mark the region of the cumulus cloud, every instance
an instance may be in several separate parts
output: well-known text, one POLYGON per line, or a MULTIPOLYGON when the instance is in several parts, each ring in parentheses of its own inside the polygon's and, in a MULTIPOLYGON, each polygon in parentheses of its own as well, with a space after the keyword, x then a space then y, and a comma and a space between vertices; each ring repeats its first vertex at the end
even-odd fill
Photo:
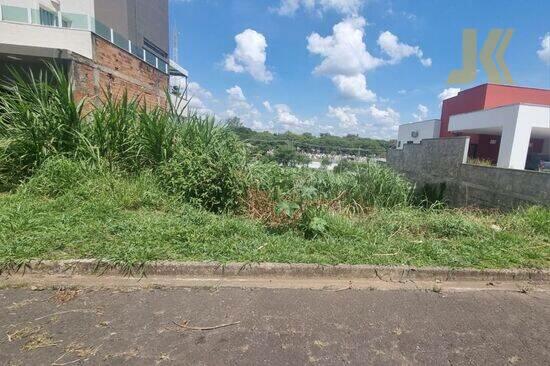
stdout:
MULTIPOLYGON (((213 96, 211 92, 203 88, 201 85, 196 82, 191 82, 187 84, 187 93, 190 100, 188 107, 192 110, 198 113, 203 114, 213 114, 213 112, 207 104, 213 101, 213 96)), ((182 77, 170 77, 170 85, 178 87, 181 92, 185 91, 186 85, 186 79, 182 77)))
POLYGON ((540 46, 541 47, 537 52, 538 57, 545 63, 550 66, 550 33, 546 33, 546 35, 542 38, 540 46))
POLYGON ((334 26, 332 35, 323 37, 317 33, 312 33, 307 39, 308 43, 307 47, 310 53, 322 56, 322 62, 314 68, 314 73, 329 76, 342 95, 366 101, 375 100, 375 93, 367 89, 365 73, 383 64, 383 60, 376 58, 369 53, 363 40, 366 23, 363 17, 347 18, 334 26))
POLYGON ((264 107, 267 111, 271 113, 273 110, 273 109, 269 101, 265 101, 262 103, 264 107))
POLYGON ((320 55, 324 60, 314 70, 317 74, 334 75, 341 74, 349 76, 360 74, 373 69, 383 64, 383 60, 374 57, 367 51, 366 46, 363 40, 366 22, 364 18, 360 17, 346 19, 334 26, 332 35, 323 37, 317 33, 313 33, 307 38, 308 44, 307 48, 311 53, 320 55))
POLYGON ((301 8, 302 8, 309 12, 315 12, 319 14, 328 11, 334 11, 340 14, 348 16, 354 16, 358 15, 366 0, 281 0, 278 6, 272 9, 274 11, 278 14, 284 16, 292 16, 301 8))
POLYGON ((417 112, 412 114, 414 115, 413 116, 416 120, 417 121, 421 121, 426 119, 428 115, 429 110, 428 107, 425 106, 421 104, 420 103, 417 107, 417 112))
POLYGON ((237 85, 234 86, 226 90, 227 93, 231 101, 246 101, 246 98, 241 88, 237 85))
POLYGON ((333 107, 329 105, 328 110, 327 116, 336 118, 339 122, 341 127, 346 128, 353 127, 357 126, 358 122, 357 114, 352 108, 348 107, 333 107))
POLYGON ((452 97, 456 96, 461 90, 460 88, 454 88, 450 87, 452 88, 447 88, 442 91, 438 96, 438 97, 441 102, 452 97))
POLYGON ((427 67, 431 66, 432 62, 431 58, 424 58, 423 51, 417 46, 412 46, 402 42, 400 42, 398 37, 387 30, 379 35, 377 42, 382 52, 390 57, 387 63, 394 64, 399 63, 403 59, 413 56, 417 56, 423 66, 427 67))
POLYGON ((350 76, 342 75, 337 75, 331 78, 334 84, 342 95, 349 98, 356 99, 369 102, 376 100, 376 94, 367 88, 366 77, 362 74, 358 74, 350 76))
POLYGON ((313 125, 313 122, 310 120, 303 120, 299 118, 294 114, 289 106, 285 104, 278 104, 274 106, 276 114, 275 121, 280 124, 287 128, 297 128, 299 129, 304 127, 313 125))
POLYGON ((337 107, 329 106, 328 109, 327 117, 331 118, 338 122, 340 134, 350 133, 377 138, 394 138, 400 122, 400 114, 391 108, 380 108, 373 104, 365 108, 354 108, 347 106, 337 107))
POLYGON ((236 47, 232 54, 225 56, 224 66, 225 70, 238 73, 248 73, 256 80, 267 83, 273 80, 273 76, 266 66, 266 54, 267 42, 265 36, 252 29, 247 29, 235 37, 236 47))
POLYGON ((227 108, 222 115, 227 118, 235 117, 239 117, 244 124, 250 127, 257 126, 253 128, 263 125, 261 121, 261 114, 252 104, 248 102, 246 97, 240 86, 236 85, 226 90, 227 96, 227 108))
POLYGON ((385 125, 385 127, 389 127, 393 128, 399 125, 400 114, 391 108, 387 107, 386 109, 378 109, 374 103, 368 108, 367 112, 375 121, 385 125))

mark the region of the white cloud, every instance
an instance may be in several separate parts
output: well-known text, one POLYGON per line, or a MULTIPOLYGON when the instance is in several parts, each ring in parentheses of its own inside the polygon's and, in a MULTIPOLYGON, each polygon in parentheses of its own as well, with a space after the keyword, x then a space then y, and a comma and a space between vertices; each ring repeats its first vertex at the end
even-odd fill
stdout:
POLYGON ((426 119, 428 115, 429 110, 428 107, 425 106, 421 104, 420 103, 417 107, 417 113, 413 113, 413 117, 418 121, 421 121, 426 119))
POLYGON ((400 42, 398 37, 387 30, 379 35, 377 42, 383 53, 384 53, 390 57, 389 64, 397 64, 403 59, 412 56, 417 56, 423 66, 427 67, 431 66, 432 62, 431 58, 423 58, 423 51, 417 46, 413 46, 400 42))
POLYGON ((449 98, 456 96, 461 90, 460 88, 445 88, 438 96, 439 100, 442 101, 449 98))
POLYGON ((322 37, 317 33, 313 33, 307 38, 308 44, 307 48, 311 53, 319 55, 323 58, 322 62, 314 69, 314 73, 329 76, 337 88, 344 96, 366 101, 371 101, 375 99, 375 93, 367 89, 365 73, 383 64, 383 60, 374 57, 369 53, 363 40, 366 23, 363 17, 347 18, 334 26, 332 35, 322 37))
POLYGON ((236 85, 232 87, 226 90, 226 91, 229 96, 230 100, 235 101, 246 101, 246 98, 241 88, 237 85, 236 85))
POLYGON ((407 94, 407 90, 403 89, 400 89, 398 92, 398 94, 403 95, 407 94))
POLYGON ((341 75, 337 75, 332 78, 333 82, 341 94, 346 97, 360 100, 369 102, 376 100, 376 94, 367 88, 366 77, 362 74, 359 74, 351 76, 341 75))
POLYGON ((307 48, 311 53, 320 55, 324 60, 314 70, 317 74, 332 75, 342 74, 349 76, 360 74, 373 69, 383 64, 383 60, 374 57, 367 51, 366 46, 363 40, 364 35, 365 19, 361 17, 355 18, 348 18, 337 24, 333 28, 333 34, 326 37, 322 37, 317 33, 313 33, 307 38, 308 44, 307 48))
POLYGON ((297 117, 292 111, 288 105, 284 104, 278 104, 274 106, 274 108, 276 113, 275 122, 282 124, 285 128, 300 128, 313 125, 313 122, 310 120, 303 120, 297 117))
POLYGON ((378 109, 374 103, 368 110, 368 114, 377 122, 384 124, 393 128, 394 127, 399 125, 400 114, 391 108, 382 109, 378 109))
POLYGON ((271 113, 273 110, 273 109, 269 101, 265 101, 262 103, 264 107, 267 111, 271 113))
POLYGON ((266 38, 262 34, 251 29, 248 29, 235 36, 236 47, 232 54, 226 56, 224 65, 225 70, 240 73, 248 72, 254 79, 263 82, 268 83, 273 80, 273 76, 266 66, 266 53, 267 43, 266 38))
POLYGON ((327 117, 332 118, 338 122, 339 129, 336 133, 343 134, 352 133, 377 138, 394 138, 400 122, 400 114, 391 108, 379 108, 373 104, 366 108, 353 108, 348 106, 336 107, 329 106, 328 110, 327 117))
MULTIPOLYGON (((187 86, 187 90, 188 96, 190 100, 188 107, 192 110, 198 113, 203 114, 213 114, 213 111, 206 105, 213 100, 213 96, 211 92, 205 89, 199 84, 195 82, 190 82, 187 86)), ((185 90, 185 78, 181 77, 170 77, 170 84, 173 86, 178 86, 182 92, 185 90)))
POLYGON ((333 107, 329 105, 328 110, 327 116, 336 118, 339 122, 341 127, 344 128, 354 127, 357 126, 358 122, 357 116, 353 109, 349 107, 333 107))
POLYGON ((301 8, 302 8, 310 12, 314 11, 319 14, 328 11, 334 11, 340 14, 348 16, 354 16, 358 15, 366 0, 281 0, 279 6, 273 9, 277 14, 285 16, 292 16, 301 8))
POLYGON ((222 115, 224 118, 239 117, 244 124, 250 127, 263 125, 261 122, 261 114, 252 104, 248 102, 246 97, 240 86, 236 85, 226 90, 227 96, 227 108, 222 115))
POLYGON ((540 46, 541 46, 541 49, 536 52, 538 56, 542 61, 548 65, 550 65, 550 32, 549 32, 542 38, 540 46))
POLYGON ((323 10, 333 10, 341 14, 351 16, 357 16, 364 3, 364 0, 319 0, 320 4, 323 10))

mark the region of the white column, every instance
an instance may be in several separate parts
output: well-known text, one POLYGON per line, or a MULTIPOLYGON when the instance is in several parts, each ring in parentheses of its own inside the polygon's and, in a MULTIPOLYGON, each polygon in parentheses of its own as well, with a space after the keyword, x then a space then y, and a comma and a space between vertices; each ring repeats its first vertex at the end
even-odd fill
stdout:
POLYGON ((531 133, 531 125, 524 123, 518 123, 517 120, 513 123, 508 124, 503 127, 497 165, 497 166, 503 168, 518 169, 523 170, 525 168, 531 133))

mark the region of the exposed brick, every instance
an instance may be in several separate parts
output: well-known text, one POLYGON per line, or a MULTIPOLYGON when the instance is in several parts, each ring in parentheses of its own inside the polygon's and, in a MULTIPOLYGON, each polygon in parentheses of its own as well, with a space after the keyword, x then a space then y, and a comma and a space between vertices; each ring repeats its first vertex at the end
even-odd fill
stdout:
POLYGON ((116 97, 120 97, 126 91, 130 98, 138 98, 142 103, 146 103, 148 107, 155 106, 166 106, 166 100, 165 91, 168 87, 168 76, 140 59, 97 36, 93 36, 94 48, 94 61, 78 55, 73 55, 72 74, 74 85, 74 94, 77 99, 87 98, 86 110, 90 110, 93 104, 98 103, 108 91, 116 97))

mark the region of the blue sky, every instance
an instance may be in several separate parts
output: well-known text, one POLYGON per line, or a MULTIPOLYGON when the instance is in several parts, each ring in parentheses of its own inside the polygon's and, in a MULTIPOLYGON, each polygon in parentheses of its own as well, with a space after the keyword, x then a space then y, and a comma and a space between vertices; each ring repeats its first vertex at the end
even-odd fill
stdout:
POLYGON ((475 1, 416 0, 412 1, 360 0, 170 0, 170 22, 179 32, 179 63, 190 72, 190 92, 194 97, 191 105, 201 112, 215 114, 220 120, 236 115, 248 126, 258 130, 345 134, 349 133, 378 138, 394 138, 399 124, 430 118, 439 118, 441 98, 487 81, 483 67, 478 65, 477 79, 472 83, 461 85, 447 85, 448 73, 462 67, 462 30, 474 27, 478 33, 478 50, 492 28, 515 29, 504 59, 516 85, 550 88, 550 1, 537 0, 497 1, 493 0, 475 1))

